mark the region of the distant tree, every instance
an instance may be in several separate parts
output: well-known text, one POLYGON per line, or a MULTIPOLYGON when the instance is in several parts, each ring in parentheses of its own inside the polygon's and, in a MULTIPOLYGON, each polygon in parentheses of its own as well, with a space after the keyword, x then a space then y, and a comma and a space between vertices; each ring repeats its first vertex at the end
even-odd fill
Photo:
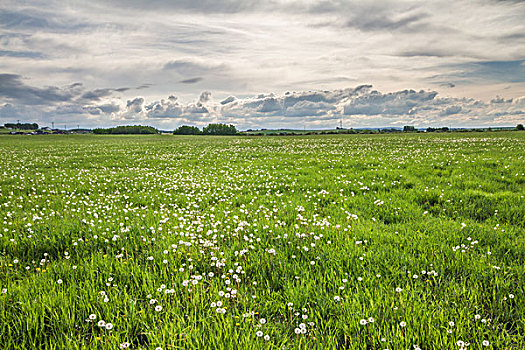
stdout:
POLYGON ((524 125, 522 124, 518 124, 516 128, 516 130, 522 131, 525 130, 524 125))
POLYGON ((430 127, 426 129, 426 132, 448 132, 449 130, 449 128, 448 127, 434 128, 430 127))
POLYGON ((413 126, 404 126, 403 128, 403 132, 412 132, 416 131, 415 127, 413 126))
POLYGON ((228 125, 219 123, 217 124, 210 124, 206 127, 203 128, 202 134, 207 135, 235 135, 237 134, 237 130, 235 126, 230 124, 231 125, 228 125))
POLYGON ((183 125, 173 131, 173 134, 176 135, 198 135, 202 134, 202 133, 198 127, 194 126, 189 126, 183 125))
POLYGON ((93 134, 157 134, 158 130, 150 126, 145 126, 138 125, 134 126, 116 126, 118 127, 103 129, 105 128, 98 128, 93 130, 93 134))
POLYGON ((37 130, 39 127, 37 123, 8 123, 4 124, 5 128, 13 129, 30 130, 37 130))

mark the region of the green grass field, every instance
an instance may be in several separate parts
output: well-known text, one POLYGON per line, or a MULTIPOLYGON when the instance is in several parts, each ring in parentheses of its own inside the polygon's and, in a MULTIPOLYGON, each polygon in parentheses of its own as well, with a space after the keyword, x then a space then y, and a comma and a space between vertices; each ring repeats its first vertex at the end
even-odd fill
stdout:
POLYGON ((45 136, 0 136, 0 349, 458 349, 525 349, 525 132, 488 133, 305 136, 301 137, 212 137, 67 135, 45 136))

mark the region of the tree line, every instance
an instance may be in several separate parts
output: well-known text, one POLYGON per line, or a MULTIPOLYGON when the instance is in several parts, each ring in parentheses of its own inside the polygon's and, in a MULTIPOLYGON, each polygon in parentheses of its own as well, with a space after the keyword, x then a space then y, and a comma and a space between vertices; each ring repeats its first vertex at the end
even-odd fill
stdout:
POLYGON ((185 125, 181 126, 173 131, 173 135, 235 135, 239 133, 234 125, 228 125, 220 123, 212 123, 202 129, 202 132, 197 126, 189 126, 185 125))
POLYGON ((99 128, 93 129, 93 134, 157 134, 158 130, 150 126, 145 126, 138 125, 134 126, 119 126, 111 128, 99 128))
POLYGON ((4 126, 5 128, 10 129, 30 130, 35 130, 39 129, 39 125, 36 123, 5 123, 4 126))

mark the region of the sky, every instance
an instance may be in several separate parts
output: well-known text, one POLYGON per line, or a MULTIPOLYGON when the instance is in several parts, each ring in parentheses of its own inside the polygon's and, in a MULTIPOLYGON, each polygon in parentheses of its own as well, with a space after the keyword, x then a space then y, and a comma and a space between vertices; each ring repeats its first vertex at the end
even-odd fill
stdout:
POLYGON ((241 0, 95 0, 85 1, 71 0, 21 1, 1 0, 0 5, 0 124, 11 122, 36 122, 43 126, 92 128, 122 125, 150 125, 168 131, 182 125, 204 126, 214 122, 233 124, 240 130, 263 128, 332 129, 341 124, 345 127, 442 127, 514 126, 525 121, 525 1, 500 0, 412 1, 271 0, 267 1, 241 0))

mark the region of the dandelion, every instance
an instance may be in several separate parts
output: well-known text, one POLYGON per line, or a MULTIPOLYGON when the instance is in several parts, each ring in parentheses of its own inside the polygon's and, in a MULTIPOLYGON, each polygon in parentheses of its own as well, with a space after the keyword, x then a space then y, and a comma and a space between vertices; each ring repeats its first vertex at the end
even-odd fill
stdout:
POLYGON ((459 340, 456 342, 457 346, 462 347, 464 347, 465 346, 465 342, 461 340, 459 340))
POLYGON ((490 344, 491 343, 487 340, 483 340, 482 345, 486 347, 488 347, 490 344))
POLYGON ((113 327, 114 326, 110 323, 106 323, 105 327, 107 330, 111 330, 113 327))
POLYGON ((57 279, 57 284, 62 284, 63 282, 60 278, 58 281, 57 279))
POLYGON ((265 324, 266 323, 266 319, 262 318, 258 321, 262 324, 265 324))
POLYGON ((295 334, 301 334, 301 329, 299 328, 295 328, 294 330, 295 334))
POLYGON ((89 317, 90 320, 95 320, 97 316, 94 314, 90 314, 89 317))
POLYGON ((361 319, 360 322, 361 325, 366 325, 367 324, 367 320, 365 319, 361 319))
POLYGON ((257 331, 256 334, 257 337, 262 337, 263 336, 263 332, 261 331, 257 331))
POLYGON ((478 314, 477 314, 473 317, 477 320, 478 320, 482 317, 478 314))
POLYGON ((270 336, 269 335, 265 335, 264 338, 265 341, 269 341, 270 340, 270 336))
POLYGON ((97 324, 99 328, 100 326, 101 328, 106 326, 106 324, 104 320, 99 320, 97 324))
POLYGON ((158 312, 162 311, 162 309, 163 309, 161 305, 157 305, 155 308, 155 311, 158 312))
POLYGON ((398 287, 394 290, 399 293, 402 292, 403 289, 399 287, 398 287))
POLYGON ((402 327, 406 327, 406 325, 407 325, 405 321, 402 321, 398 324, 402 327))
POLYGON ((448 323, 450 327, 454 327, 455 323, 452 321, 451 321, 448 323))

